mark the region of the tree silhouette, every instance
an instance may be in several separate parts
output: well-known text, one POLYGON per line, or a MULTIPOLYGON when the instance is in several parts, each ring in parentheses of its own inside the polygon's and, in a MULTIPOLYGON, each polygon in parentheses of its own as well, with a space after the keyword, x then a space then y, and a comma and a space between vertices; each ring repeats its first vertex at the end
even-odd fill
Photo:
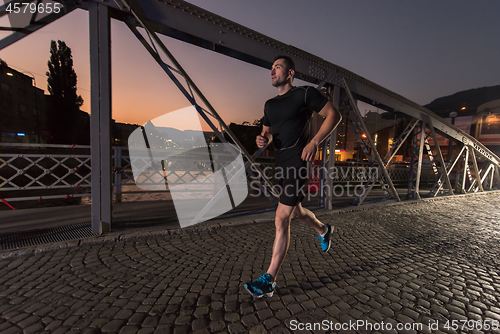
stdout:
POLYGON ((77 76, 73 68, 73 62, 71 50, 63 40, 56 43, 53 39, 50 46, 50 58, 47 64, 49 71, 46 72, 48 86, 48 90, 51 96, 48 102, 48 124, 52 137, 52 142, 59 144, 87 144, 85 138, 89 136, 85 134, 86 126, 81 127, 79 107, 83 105, 83 100, 81 96, 76 94, 77 88, 77 76))

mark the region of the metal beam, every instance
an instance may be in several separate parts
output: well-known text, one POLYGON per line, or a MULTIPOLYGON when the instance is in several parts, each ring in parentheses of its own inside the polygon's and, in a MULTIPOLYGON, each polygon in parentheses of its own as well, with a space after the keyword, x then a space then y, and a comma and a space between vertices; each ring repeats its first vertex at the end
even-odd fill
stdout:
MULTIPOLYGON (((447 175, 449 176, 456 164, 459 160, 463 153, 466 149, 466 148, 464 145, 459 153, 453 162, 449 166, 447 170, 447 175)), ((436 191, 435 189, 435 194, 439 193, 443 185, 442 180, 442 176, 443 178, 442 174, 439 179, 436 182, 431 190, 430 194, 433 194, 434 188, 437 187, 436 191)))
MULTIPOLYGON (((12 34, 8 35, 0 40, 0 50, 12 44, 36 31, 53 22, 76 9, 77 7, 69 2, 59 13, 53 13, 45 16, 41 19, 34 21, 35 22, 29 21, 27 22, 26 26, 20 27, 4 27, 0 30, 5 31, 12 31, 12 34)), ((27 1, 19 0, 12 0, 14 1, 7 2, 0 7, 0 17, 13 15, 21 15, 19 14, 9 14, 6 10, 9 3, 13 4, 18 3, 20 4, 27 1)))
MULTIPOLYGON (((245 168, 251 176, 256 177, 254 173, 250 167, 252 164, 259 174, 262 183, 260 187, 263 191, 266 197, 277 207, 277 196, 274 191, 272 184, 265 175, 257 164, 254 163, 253 157, 249 158, 248 154, 238 141, 227 126, 218 115, 211 105, 207 106, 213 110, 209 112, 199 106, 196 101, 191 89, 191 83, 194 84, 182 68, 174 68, 165 63, 157 52, 146 40, 139 32, 134 25, 131 24, 127 21, 128 26, 150 54, 157 62, 181 92, 196 109, 198 113, 210 127, 222 142, 227 142, 224 136, 207 116, 207 114, 217 119, 221 119, 219 123, 229 136, 236 139, 235 143, 239 146, 247 160, 245 168), (188 85, 189 92, 182 84, 172 72, 172 70, 184 77, 188 85)), ((210 201, 207 205, 201 212, 205 213, 215 201, 210 201)), ((160 46, 162 50, 167 50, 165 45, 161 44, 160 46)), ((254 156, 258 156, 264 149, 260 149, 254 156)), ((174 59, 172 54, 167 54, 171 60, 174 59)), ((199 91, 195 86, 195 91, 199 92, 199 91)), ((175 64, 181 65, 175 61, 175 64)))
POLYGON ((273 57, 277 54, 287 54, 294 59, 296 66, 296 77, 316 84, 324 81, 328 85, 338 84, 343 86, 342 79, 346 79, 353 93, 393 111, 399 111, 422 121, 422 115, 426 115, 432 118, 434 128, 441 134, 461 142, 468 141, 474 142, 473 147, 481 154, 500 167, 500 159, 470 135, 419 105, 393 92, 347 70, 312 54, 276 40, 184 1, 178 0, 136 0, 144 11, 145 18, 154 23, 154 28, 156 32, 178 39, 266 68, 270 67, 273 57))
POLYGON ((468 165, 469 153, 469 149, 466 145, 466 151, 464 156, 463 175, 461 187, 460 192, 462 193, 466 193, 465 187, 466 185, 466 180, 468 172, 469 167, 468 165))
POLYGON ((437 167, 440 173, 440 175, 443 175, 445 184, 447 189, 448 189, 448 194, 452 195, 453 193, 453 189, 448 175, 446 172, 446 167, 444 159, 442 155, 440 147, 436 133, 434 128, 432 124, 432 120, 428 119, 428 126, 429 126, 434 143, 434 146, 437 152, 437 157, 440 164, 441 165, 437 167))
POLYGON ((420 183, 422 167, 423 154, 424 144, 425 146, 426 127, 426 123, 424 120, 421 124, 420 138, 420 142, 417 167, 417 171, 415 187, 415 192, 418 196, 419 200, 421 198, 420 193, 420 183))
MULTIPOLYGON (((325 176, 325 182, 324 182, 326 190, 324 194, 324 205, 323 207, 329 210, 333 209, 332 203, 333 199, 333 179, 330 172, 334 170, 335 166, 335 152, 336 148, 337 136, 338 132, 336 128, 332 133, 329 139, 329 159, 326 165, 327 172, 325 176)), ((336 84, 333 88, 332 97, 332 103, 335 108, 339 111, 340 103, 340 91, 341 87, 336 84)))
POLYGON ((175 84, 182 93, 197 110, 200 115, 212 129, 222 142, 227 142, 223 135, 218 130, 207 116, 204 110, 199 106, 194 97, 193 90, 210 111, 210 116, 214 117, 231 139, 240 149, 243 155, 247 160, 245 167, 249 174, 254 175, 250 167, 253 165, 263 182, 262 187, 267 187, 270 191, 270 196, 268 196, 268 192, 264 192, 271 201, 274 205, 277 205, 277 195, 274 191, 272 184, 263 172, 236 137, 218 114, 216 111, 186 72, 160 39, 158 37, 148 22, 143 18, 143 14, 141 9, 134 0, 122 0, 122 4, 128 8, 134 16, 135 20, 139 22, 149 35, 173 64, 173 68, 164 63, 158 53, 141 35, 134 26, 132 19, 126 20, 127 25, 146 48, 175 84), (186 89, 173 74, 171 70, 174 70, 185 79, 191 94, 186 89))
POLYGON ((418 134, 419 132, 414 129, 413 132, 414 132, 412 140, 412 147, 410 165, 408 182, 407 195, 407 199, 420 199, 420 197, 417 191, 414 183, 414 179, 415 179, 414 175, 416 175, 415 166, 417 148, 418 134))
POLYGON ((91 191, 92 199, 91 216, 93 233, 102 233, 111 231, 112 209, 112 199, 111 136, 111 65, 110 34, 110 20, 107 6, 95 1, 89 1, 90 56, 91 82, 91 150, 92 184, 91 191))
MULTIPOLYGON (((426 116, 431 117, 433 127, 442 135, 465 144, 472 142, 471 146, 479 153, 498 167, 500 166, 500 159, 481 143, 467 133, 436 115, 429 110, 389 90, 328 61, 287 44, 283 43, 184 1, 180 0, 137 0, 137 5, 141 8, 144 18, 156 32, 260 66, 269 68, 273 58, 276 54, 287 54, 294 59, 296 66, 296 77, 314 83, 325 82, 326 85, 343 85, 344 78, 348 83, 352 93, 387 110, 401 112, 419 120, 426 116)), ((107 2, 102 4, 118 9, 114 11, 116 19, 125 21, 130 15, 129 8, 126 0, 121 2, 107 2)), ((77 3, 80 8, 86 9, 87 2, 77 3)))
MULTIPOLYGON (((378 106, 383 109, 391 111, 398 111, 429 124, 432 136, 436 139, 436 132, 448 138, 468 146, 495 166, 495 179, 499 178, 498 173, 500 159, 476 139, 421 106, 356 74, 304 51, 283 43, 181 0, 124 0, 117 2, 98 2, 101 7, 110 6, 109 13, 119 20, 132 22, 136 25, 147 25, 150 30, 260 66, 269 67, 275 54, 287 54, 296 62, 296 77, 315 84, 320 83, 331 87, 337 85, 347 87, 352 101, 356 98, 378 106), (131 2, 141 15, 143 23, 135 17, 130 10, 131 2)), ((19 28, 17 32, 0 41, 0 49, 53 21, 58 18, 50 15, 43 19, 31 22, 24 27, 19 28)), ((64 1, 68 13, 78 7, 84 9, 96 12, 95 2, 77 2, 64 1)), ((415 192, 417 196, 421 173, 422 150, 425 137, 425 130, 422 134, 415 192)), ((99 118, 99 134, 103 137, 107 127, 105 118, 102 125, 100 117, 107 118, 106 114, 92 117, 94 125, 99 118)), ((94 51, 102 42, 95 42, 95 36, 100 35, 94 33, 94 37, 91 36, 91 56, 100 56, 99 51, 94 51)), ((388 184, 385 190, 389 189, 399 199, 386 170, 382 164, 383 175, 388 184)), ((109 61, 107 65, 91 65, 91 74, 95 78, 101 66, 109 74, 109 61)), ((446 185, 449 186, 449 179, 443 162, 441 166, 446 185)), ((200 97, 210 110, 212 108, 200 92, 200 97)), ((109 87, 105 79, 97 85, 100 90, 102 85, 109 87)), ((6 3, 0 9, 0 16, 5 15, 6 3)), ((97 98, 102 100, 105 91, 98 91, 97 98)), ((103 28, 91 25, 91 33, 103 28)), ((107 108, 104 100, 99 103, 99 108, 107 108)), ((438 159, 444 160, 437 144, 438 159)), ((467 162, 464 171, 464 179, 469 171, 467 162)), ((188 82, 188 86, 198 92, 196 86, 188 82)), ((90 17, 90 22, 99 23, 94 18, 90 17)), ((109 34, 109 17, 107 12, 107 22, 109 34)), ((223 124, 222 120, 215 114, 216 119, 223 124)), ((93 131, 92 139, 96 140, 96 135, 93 131)), ((373 156, 367 157, 373 164, 373 156)), ((465 178, 462 187, 465 192, 465 178)), ((12 0, 13 3, 21 0, 12 0)), ((96 99, 93 93, 92 100, 96 99)), ((95 63, 101 62, 94 59, 95 63)), ((93 108, 97 105, 94 101, 93 108)))
POLYGON ((491 181, 493 180, 494 174, 494 166, 491 164, 490 163, 482 178, 481 179, 481 183, 485 183, 483 182, 487 179, 486 178, 490 172, 490 170, 492 174, 490 178, 489 190, 493 189, 492 188, 491 181))
POLYGON ((407 126, 403 132, 400 135, 396 141, 392 145, 390 150, 386 155, 383 160, 385 162, 385 166, 388 167, 393 158, 410 135, 418 124, 418 120, 413 119, 407 126))
MULTIPOLYGON (((388 186, 388 190, 389 194, 399 202, 400 200, 399 196, 394 186, 386 168, 374 144, 370 134, 366 127, 350 90, 350 88, 345 78, 343 81, 345 90, 349 98, 356 120, 353 120, 354 125, 360 124, 359 125, 366 136, 366 140, 368 143, 368 145, 371 149, 373 156, 367 153, 367 157, 371 166, 375 167, 373 159, 378 163, 378 170, 382 172, 383 179, 385 180, 385 184, 388 186)), ((359 141, 363 142, 362 138, 358 135, 361 135, 356 131, 359 141)), ((363 203, 358 200, 357 205, 363 203)), ((383 184, 381 188, 384 188, 383 184)))
POLYGON ((478 167, 474 150, 470 150, 471 158, 472 159, 475 176, 475 181, 477 182, 477 186, 479 190, 479 191, 484 192, 484 190, 481 179, 480 178, 480 172, 478 168, 478 167))

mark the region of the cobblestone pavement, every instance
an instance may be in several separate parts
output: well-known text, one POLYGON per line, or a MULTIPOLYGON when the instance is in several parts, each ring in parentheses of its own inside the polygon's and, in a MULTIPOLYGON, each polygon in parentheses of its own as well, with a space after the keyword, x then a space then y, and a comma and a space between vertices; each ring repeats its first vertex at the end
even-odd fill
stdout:
POLYGON ((231 333, 286 333, 318 323, 335 331, 343 325, 346 333, 485 333, 500 332, 491 328, 500 321, 500 195, 496 193, 467 196, 372 208, 358 211, 324 215, 320 219, 335 225, 332 248, 328 253, 321 253, 313 231, 296 221, 292 222, 290 249, 278 279, 278 290, 272 298, 255 300, 244 291, 243 284, 261 275, 270 261, 274 231, 273 223, 266 222, 187 232, 129 238, 105 242, 89 243, 31 254, 6 257, 0 261, 0 329, 1 333, 231 333), (360 324, 364 319, 373 326, 360 324))

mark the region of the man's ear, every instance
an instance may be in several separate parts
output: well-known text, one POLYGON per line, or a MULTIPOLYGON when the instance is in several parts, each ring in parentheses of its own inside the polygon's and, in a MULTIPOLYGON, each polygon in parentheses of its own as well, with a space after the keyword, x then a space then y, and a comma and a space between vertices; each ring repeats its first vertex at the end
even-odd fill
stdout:
POLYGON ((288 77, 293 77, 295 73, 295 72, 292 68, 291 70, 290 68, 288 77))

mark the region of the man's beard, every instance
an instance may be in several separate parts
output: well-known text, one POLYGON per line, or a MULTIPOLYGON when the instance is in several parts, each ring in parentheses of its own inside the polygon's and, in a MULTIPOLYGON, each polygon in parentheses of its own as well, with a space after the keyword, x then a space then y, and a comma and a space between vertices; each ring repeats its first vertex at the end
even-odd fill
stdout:
POLYGON ((277 80, 273 82, 272 81, 272 85, 275 87, 281 86, 286 84, 287 81, 285 80, 281 81, 277 80))

